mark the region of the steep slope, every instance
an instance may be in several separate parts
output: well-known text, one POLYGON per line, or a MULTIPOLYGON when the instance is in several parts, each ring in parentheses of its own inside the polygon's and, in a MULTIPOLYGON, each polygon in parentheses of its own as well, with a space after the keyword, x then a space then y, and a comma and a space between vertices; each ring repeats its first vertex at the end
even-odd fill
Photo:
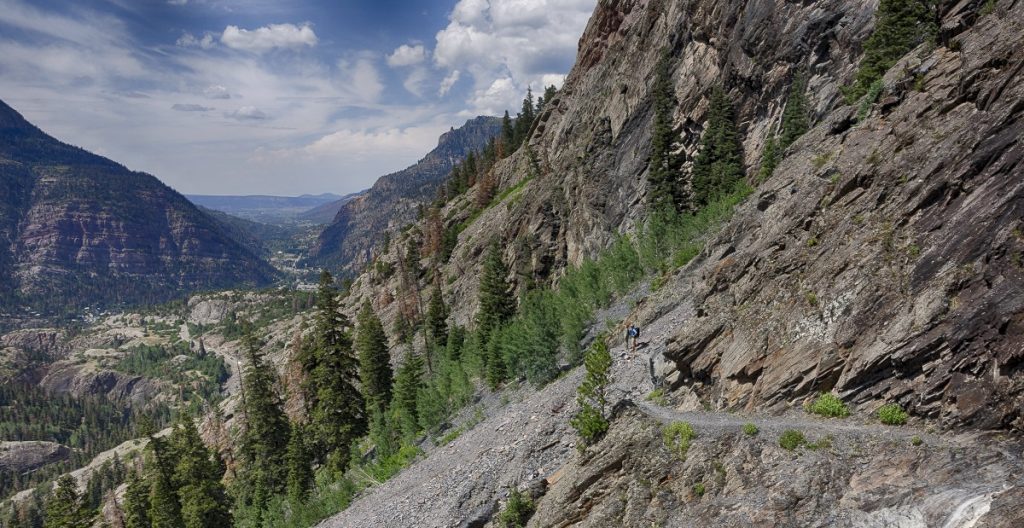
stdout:
POLYGON ((83 306, 116 303, 157 302, 197 289, 266 284, 275 276, 273 270, 254 253, 231 239, 217 224, 179 194, 148 174, 132 172, 112 161, 65 144, 41 132, 10 107, 0 101, 0 181, 4 191, 0 198, 0 304, 12 309, 22 304, 45 312, 70 311, 83 306))
POLYGON ((326 225, 331 223, 345 204, 365 193, 365 190, 360 192, 347 195, 339 199, 316 206, 297 215, 295 218, 301 222, 306 222, 318 225, 326 225))
POLYGON ((369 250, 379 241, 382 233, 388 227, 402 226, 415 220, 419 206, 435 198, 439 187, 454 165, 470 152, 481 149, 502 130, 500 118, 482 116, 467 121, 463 126, 445 133, 439 138, 438 146, 415 164, 401 171, 383 176, 368 190, 356 198, 342 205, 331 223, 324 229, 310 255, 309 264, 354 272, 367 262, 369 250))

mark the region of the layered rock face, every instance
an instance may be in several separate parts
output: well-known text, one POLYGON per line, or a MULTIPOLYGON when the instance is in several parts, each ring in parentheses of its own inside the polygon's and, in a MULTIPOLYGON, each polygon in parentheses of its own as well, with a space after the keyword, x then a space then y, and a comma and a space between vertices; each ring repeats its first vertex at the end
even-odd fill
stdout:
POLYGON ((41 311, 64 311, 84 306, 117 303, 159 302, 195 289, 267 284, 274 276, 273 269, 250 250, 237 243, 217 224, 179 194, 149 175, 133 172, 111 161, 57 141, 24 120, 17 112, 0 102, 0 174, 4 192, 0 196, 0 297, 5 308, 25 305, 41 311))
POLYGON ((311 252, 309 263, 334 270, 339 268, 349 273, 358 272, 370 257, 369 253, 375 244, 380 242, 385 229, 403 226, 416 220, 419 207, 433 200, 454 165, 463 159, 470 152, 481 149, 502 130, 500 118, 481 116, 468 121, 462 127, 445 132, 439 139, 438 146, 415 164, 403 170, 381 177, 369 190, 342 204, 334 219, 322 232, 316 245, 311 252))
POLYGON ((22 441, 18 442, 2 441, 0 445, 0 471, 19 472, 17 473, 29 472, 44 466, 67 459, 72 451, 67 447, 54 442, 36 441, 22 441))

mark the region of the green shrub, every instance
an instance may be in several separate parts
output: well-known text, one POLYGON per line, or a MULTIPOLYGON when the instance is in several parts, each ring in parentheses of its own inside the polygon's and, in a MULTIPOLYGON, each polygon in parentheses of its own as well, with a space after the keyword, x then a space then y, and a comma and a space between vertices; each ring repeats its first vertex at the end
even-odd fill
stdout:
POLYGON ((644 400, 650 401, 658 405, 663 406, 667 405, 667 400, 665 396, 665 392, 663 388, 658 388, 653 391, 646 396, 644 400))
POLYGON ((779 443, 780 447, 791 451, 807 443, 805 437, 801 432, 794 430, 786 430, 779 436, 779 443))
POLYGON ((890 425, 903 425, 907 422, 908 414, 904 411, 900 405, 892 403, 881 406, 877 413, 879 419, 883 424, 890 425))
POLYGON ((849 411, 846 405, 836 396, 830 393, 821 393, 818 397, 810 406, 809 410, 811 413, 827 417, 836 417, 840 418, 849 416, 849 411))
POLYGON ((919 446, 923 444, 923 441, 921 437, 916 435, 911 438, 911 444, 914 446, 919 446))
POLYGON ((692 426, 687 422, 674 422, 663 428, 663 438, 665 446, 671 451, 678 456, 679 460, 685 460, 687 452, 693 439, 697 436, 692 426))
POLYGON ((702 483, 697 483, 693 485, 693 493, 699 497, 703 496, 706 491, 706 486, 702 483))
POLYGON ((748 436, 756 436, 759 432, 759 428, 755 424, 751 423, 747 423, 743 425, 743 432, 748 436))
POLYGON ((535 505, 532 500, 525 496, 517 490, 513 490, 511 493, 504 509, 498 516, 498 525, 505 528, 524 528, 535 511, 535 505))

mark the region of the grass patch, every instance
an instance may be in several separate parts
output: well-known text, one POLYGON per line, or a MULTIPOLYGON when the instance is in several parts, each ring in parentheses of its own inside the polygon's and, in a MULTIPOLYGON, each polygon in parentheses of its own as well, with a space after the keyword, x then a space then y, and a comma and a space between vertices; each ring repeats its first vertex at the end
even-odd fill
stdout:
POLYGON ((825 417, 842 418, 849 416, 849 409, 838 397, 830 393, 821 393, 818 397, 809 407, 809 412, 825 417))
POLYGON ((497 526, 505 528, 524 528, 536 510, 536 507, 533 501, 517 490, 513 490, 510 495, 505 507, 498 516, 497 522, 497 526))
POLYGON ((702 497, 706 492, 706 486, 702 483, 695 483, 692 488, 694 494, 698 497, 702 497))
POLYGON ((442 446, 446 445, 450 443, 459 437, 463 432, 462 428, 456 428, 446 434, 438 440, 437 445, 442 446))
POLYGON ((807 443, 806 439, 800 431, 794 430, 786 430, 779 436, 779 446, 785 449, 791 451, 807 443))
POLYGON ((686 455, 692 440, 697 436, 691 424, 687 422, 674 422, 663 428, 663 438, 665 446, 677 456, 681 460, 685 460, 686 455))
POLYGON ((911 444, 914 446, 919 446, 923 444, 923 441, 921 437, 916 435, 911 438, 911 444))
POLYGON ((899 404, 891 403, 882 406, 877 413, 878 418, 883 424, 890 425, 904 425, 908 419, 908 413, 905 412, 899 404))
POLYGON ((653 391, 646 396, 645 400, 653 403, 660 406, 664 406, 667 405, 667 401, 664 389, 658 388, 653 391))
POLYGON ((751 423, 745 423, 742 428, 744 434, 748 436, 756 436, 759 432, 759 428, 755 424, 751 423))

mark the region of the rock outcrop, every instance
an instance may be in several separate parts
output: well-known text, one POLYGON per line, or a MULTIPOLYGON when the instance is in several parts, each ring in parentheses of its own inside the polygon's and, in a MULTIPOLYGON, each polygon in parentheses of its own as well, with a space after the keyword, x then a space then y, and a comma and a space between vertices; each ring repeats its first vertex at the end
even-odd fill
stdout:
POLYGON ((58 443, 42 441, 1 441, 0 446, 0 472, 22 473, 29 472, 44 466, 67 459, 72 451, 67 447, 58 443))
POLYGON ((501 131, 501 119, 481 116, 467 121, 463 126, 442 134, 436 147, 415 164, 403 170, 380 177, 370 189, 343 203, 333 220, 321 233, 317 243, 310 253, 308 263, 352 273, 358 272, 368 262, 370 250, 382 240, 384 230, 403 226, 416 220, 420 208, 437 197, 437 192, 455 164, 459 162, 470 152, 480 150, 501 131))
POLYGON ((7 310, 25 305, 38 311, 66 313, 74 308, 122 303, 159 302, 196 289, 223 288, 241 284, 266 285, 274 276, 274 270, 254 253, 233 240, 222 228, 179 194, 148 174, 133 172, 112 161, 62 143, 33 126, 14 110, 0 101, 0 299, 7 310))

